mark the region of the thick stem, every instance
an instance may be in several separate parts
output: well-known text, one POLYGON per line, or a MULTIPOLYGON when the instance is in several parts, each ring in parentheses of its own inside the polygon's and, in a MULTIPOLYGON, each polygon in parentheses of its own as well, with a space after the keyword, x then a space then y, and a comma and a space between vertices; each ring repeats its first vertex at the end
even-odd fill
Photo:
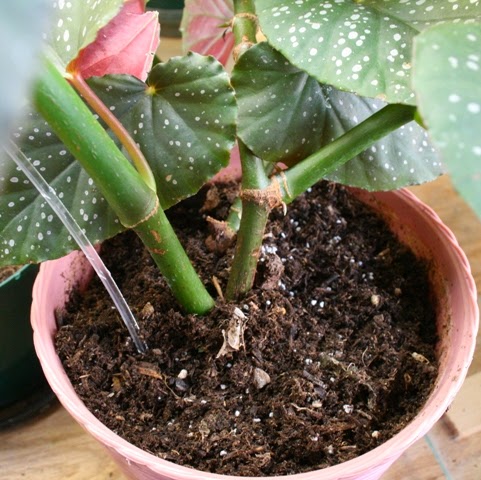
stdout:
POLYGON ((252 154, 243 143, 239 142, 240 155, 243 175, 242 184, 242 217, 238 234, 234 258, 225 295, 228 301, 236 300, 246 294, 252 287, 254 281, 258 259, 267 221, 274 199, 270 197, 269 186, 270 182, 264 170, 263 162, 252 154))
POLYGON ((52 63, 47 60, 34 87, 34 101, 38 110, 61 140, 92 178, 124 226, 128 228, 134 228, 142 238, 151 252, 180 304, 190 313, 204 313, 213 307, 214 302, 199 279, 159 205, 157 196, 121 152, 100 124, 95 119, 89 109, 52 63))
MULTIPOLYGON (((236 198, 234 202, 232 203, 226 223, 228 227, 232 232, 237 233, 240 227, 240 223, 242 216, 242 202, 240 198, 236 198)), ((272 162, 264 162, 264 168, 265 174, 269 177, 273 173, 276 168, 276 164, 272 162)))
POLYGON ((127 227, 137 224, 150 215, 157 207, 157 196, 145 183, 135 169, 120 151, 77 94, 51 62, 47 61, 38 78, 34 90, 34 101, 39 112, 48 122, 53 130, 76 158, 98 186, 106 199, 118 216, 121 223, 127 227))
POLYGON ((415 107, 397 104, 393 104, 385 107, 343 135, 293 167, 275 176, 273 180, 279 184, 284 202, 289 203, 332 171, 356 156, 371 146, 377 141, 403 125, 413 120, 416 112, 415 107))
POLYGON ((214 301, 203 285, 191 264, 187 256, 163 210, 159 208, 149 219, 134 228, 136 232, 149 250, 160 271, 166 280, 174 295, 185 311, 198 314, 205 314, 214 307, 214 301))
POLYGON ((70 82, 88 104, 108 126, 119 140, 126 150, 137 170, 148 186, 155 192, 156 190, 156 184, 154 176, 150 167, 139 147, 121 123, 98 97, 81 75, 77 72, 69 72, 70 76, 68 78, 70 82))
MULTIPOLYGON (((234 258, 230 273, 225 296, 228 301, 237 300, 248 292, 252 287, 254 281, 258 259, 267 221, 272 205, 269 196, 270 182, 265 172, 263 162, 258 158, 239 140, 239 146, 242 170, 242 215, 239 228, 234 258)), ((253 0, 234 0, 234 14, 233 29, 236 46, 234 52, 235 60, 256 42, 257 24, 257 19, 253 0)), ((236 217, 234 216, 229 220, 236 221, 236 217)))

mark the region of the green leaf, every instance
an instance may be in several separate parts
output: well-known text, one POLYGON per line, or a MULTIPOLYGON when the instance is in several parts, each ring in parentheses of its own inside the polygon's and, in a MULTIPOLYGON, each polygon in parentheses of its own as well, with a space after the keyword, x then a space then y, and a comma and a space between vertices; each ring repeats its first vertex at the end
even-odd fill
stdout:
MULTIPOLYGON (((214 59, 192 54, 157 66, 151 73, 148 86, 133 77, 115 76, 92 80, 91 84, 111 109, 125 124, 141 147, 154 170, 158 184, 159 197, 164 208, 195 192, 220 169, 228 163, 230 151, 234 143, 236 107, 234 95, 227 75, 221 65, 214 59)), ((14 133, 13 138, 54 189, 93 243, 109 238, 123 229, 115 215, 90 178, 49 128, 48 124, 35 113, 25 114, 22 125, 14 133)), ((0 264, 21 263, 44 260, 61 256, 77 247, 49 207, 11 160, 5 156, 0 158, 0 264)))
POLYGON ((316 80, 292 65, 281 55, 264 42, 253 46, 240 57, 234 68, 232 75, 232 83, 236 91, 239 109, 238 134, 243 141, 258 157, 271 162, 296 163, 320 148, 323 142, 322 138, 325 134, 324 127, 327 111, 325 89, 316 80))
MULTIPOLYGON (((13 162, 5 156, 0 156, 0 264, 22 264, 32 261, 37 262, 62 256, 78 247, 52 210, 13 162)), ((85 232, 93 244, 120 232, 122 228, 114 214, 96 188, 92 181, 38 114, 30 113, 25 116, 21 126, 13 133, 13 138, 23 151, 49 183, 85 232)))
MULTIPOLYGON (((321 84, 301 70, 291 65, 285 58, 266 43, 262 43, 251 48, 241 56, 233 72, 232 81, 237 93, 239 109, 238 135, 257 156, 267 161, 293 164, 307 157, 343 134, 384 106, 382 101, 364 98, 321 84), (253 78, 252 71, 257 72, 253 78)), ((383 139, 333 173, 328 177, 338 182, 374 190, 385 190, 432 180, 441 173, 441 167, 424 131, 414 121, 383 139)))
POLYGON ((16 115, 20 109, 24 97, 27 92, 29 84, 36 70, 37 62, 36 58, 40 51, 42 30, 44 30, 49 11, 47 0, 19 0, 0 2, 0 46, 0 63, 2 70, 0 77, 0 145, 4 141, 16 115))
POLYGON ((94 41, 99 30, 107 24, 119 12, 125 0, 58 0, 53 3, 51 25, 45 36, 46 42, 51 48, 52 57, 60 70, 64 71, 69 62, 75 58, 80 50, 94 41))
POLYGON ((432 138, 451 174, 454 185, 481 217, 481 27, 480 23, 471 25, 440 25, 427 30, 416 39, 413 72, 413 83, 419 99, 419 110, 432 138))
POLYGON ((119 119, 139 145, 153 171, 157 184, 157 190, 162 207, 166 208, 193 194, 229 162, 230 152, 235 142, 237 105, 228 75, 218 61, 213 58, 191 53, 184 57, 176 57, 167 62, 156 65, 152 70, 147 80, 147 85, 132 77, 122 76, 109 76, 93 79, 89 82, 98 95, 119 119))
POLYGON ((473 19, 481 14, 480 1, 460 0, 454 4, 448 0, 405 1, 391 0, 343 0, 329 1, 309 0, 298 1, 258 0, 256 4, 261 27, 269 42, 286 56, 292 63, 324 83, 368 97, 376 97, 391 103, 415 104, 415 97, 410 85, 410 75, 413 39, 428 23, 453 20, 453 9, 464 20, 473 19))
POLYGON ((393 0, 361 0, 362 5, 374 8, 381 12, 385 13, 401 20, 407 24, 420 31, 432 25, 445 22, 462 23, 467 23, 481 20, 481 2, 478 0, 412 0, 405 1, 393 0))

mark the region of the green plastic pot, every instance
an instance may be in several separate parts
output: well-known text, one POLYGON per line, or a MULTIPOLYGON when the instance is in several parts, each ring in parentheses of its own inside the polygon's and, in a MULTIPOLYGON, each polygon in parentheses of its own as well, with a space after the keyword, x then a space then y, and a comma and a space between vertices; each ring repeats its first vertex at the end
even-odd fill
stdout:
POLYGON ((0 428, 12 425, 32 416, 47 406, 53 400, 53 395, 48 387, 34 349, 32 329, 30 325, 30 312, 33 284, 38 271, 38 265, 26 265, 5 280, 0 283, 0 428))
POLYGON ((147 5, 150 8, 171 9, 183 9, 184 7, 184 0, 150 0, 147 5))

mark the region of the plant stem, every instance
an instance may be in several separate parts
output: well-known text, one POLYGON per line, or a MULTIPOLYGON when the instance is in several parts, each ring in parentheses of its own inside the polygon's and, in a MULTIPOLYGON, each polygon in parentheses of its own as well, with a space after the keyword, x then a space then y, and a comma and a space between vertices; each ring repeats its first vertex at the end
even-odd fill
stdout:
POLYGON ((251 289, 253 284, 260 250, 269 213, 272 207, 269 196, 268 188, 270 183, 269 179, 265 173, 263 162, 252 154, 240 140, 239 147, 243 175, 242 182, 242 214, 234 258, 230 273, 225 295, 228 301, 236 300, 244 295, 251 289))
POLYGON ((148 186, 155 192, 156 190, 156 183, 152 171, 141 150, 125 128, 121 123, 98 97, 81 75, 77 72, 69 72, 70 76, 68 78, 70 82, 88 104, 110 128, 122 144, 128 153, 137 170, 148 186))
POLYGON ((145 221, 134 228, 136 232, 145 244, 162 274, 166 280, 174 295, 185 311, 189 313, 204 314, 211 310, 214 306, 215 302, 205 288, 191 264, 170 223, 163 210, 159 208, 154 214, 145 221))
POLYGON ((34 101, 39 112, 49 123, 53 130, 78 160, 99 187, 108 202, 117 214, 122 225, 129 227, 136 224, 150 215, 157 207, 157 197, 141 178, 135 169, 120 151, 77 94, 50 61, 46 61, 34 89, 34 101))
POLYGON ((308 157, 293 167, 275 176, 273 181, 279 183, 284 203, 289 203, 331 172, 368 148, 377 141, 398 128, 414 119, 416 108, 411 106, 396 104, 391 104, 380 110, 352 129, 317 152, 308 157))
POLYGON ((242 216, 242 202, 239 196, 238 198, 235 199, 230 208, 229 214, 226 220, 226 224, 233 232, 237 232, 239 229, 242 216))
POLYGON ((205 313, 213 307, 214 302, 195 272, 183 248, 174 233, 159 204, 158 198, 154 191, 148 187, 140 175, 121 152, 75 91, 62 76, 51 62, 47 59, 34 88, 34 101, 38 110, 61 140, 92 178, 124 226, 135 230, 149 249, 161 272, 165 275, 175 297, 188 313, 205 313))
POLYGON ((242 215, 234 259, 226 292, 226 300, 234 300, 246 294, 252 286, 254 280, 257 261, 268 216, 271 209, 276 203, 276 188, 280 190, 284 202, 289 203, 332 171, 360 153, 377 141, 406 123, 413 120, 416 111, 414 107, 402 105, 388 105, 345 134, 295 166, 275 176, 270 184, 271 188, 272 202, 266 201, 269 189, 265 182, 266 176, 262 163, 240 142, 241 161, 243 174, 243 184, 242 215), (245 190, 255 191, 256 195, 245 196, 245 190))
POLYGON ((237 62, 238 57, 254 44, 258 41, 256 40, 257 26, 257 18, 255 14, 255 6, 253 0, 234 0, 234 11, 233 30, 235 42, 234 58, 237 62))
MULTIPOLYGON (((268 217, 273 205, 269 179, 266 174, 263 162, 258 158, 238 139, 242 171, 242 210, 234 258, 226 290, 225 296, 228 301, 233 301, 239 299, 251 289, 254 281, 258 259, 268 217)), ((246 50, 256 43, 257 19, 253 0, 234 0, 234 14, 233 29, 236 46, 234 52, 234 57, 236 61, 246 50)), ((228 220, 235 224, 236 216, 231 216, 228 220)))

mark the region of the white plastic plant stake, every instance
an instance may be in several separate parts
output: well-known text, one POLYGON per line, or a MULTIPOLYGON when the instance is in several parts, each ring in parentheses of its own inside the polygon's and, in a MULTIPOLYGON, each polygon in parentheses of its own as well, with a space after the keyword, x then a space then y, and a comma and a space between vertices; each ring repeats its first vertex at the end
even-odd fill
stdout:
POLYGON ((4 147, 6 152, 32 183, 63 223, 89 261, 111 297, 137 349, 140 353, 144 353, 147 349, 145 343, 140 339, 138 334, 139 328, 138 324, 123 296, 104 263, 91 243, 79 226, 76 221, 56 194, 55 190, 50 186, 30 161, 14 142, 11 142, 4 147))

